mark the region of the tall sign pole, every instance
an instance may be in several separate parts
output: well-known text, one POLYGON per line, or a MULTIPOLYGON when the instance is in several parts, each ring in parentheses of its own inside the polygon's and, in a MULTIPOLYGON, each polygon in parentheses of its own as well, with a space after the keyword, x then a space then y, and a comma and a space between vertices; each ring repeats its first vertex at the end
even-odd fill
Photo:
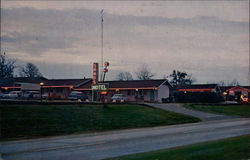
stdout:
MULTIPOLYGON (((103 10, 104 12, 103 8, 100 13, 101 13, 101 70, 103 67, 103 20, 104 22, 103 15, 103 10)), ((101 77, 100 81, 101 81, 103 76, 103 72, 101 72, 101 77)))
MULTIPOLYGON (((98 63, 93 63, 93 75, 92 86, 95 85, 99 84, 98 83, 99 67, 98 63)), ((98 94, 97 93, 99 92, 92 90, 92 102, 98 101, 97 100, 98 94)))

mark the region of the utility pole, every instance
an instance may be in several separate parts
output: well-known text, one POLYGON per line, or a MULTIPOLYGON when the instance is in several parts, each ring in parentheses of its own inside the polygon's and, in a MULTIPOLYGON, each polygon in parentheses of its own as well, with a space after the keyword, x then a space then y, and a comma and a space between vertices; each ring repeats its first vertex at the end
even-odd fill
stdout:
POLYGON ((248 81, 249 84, 248 85, 250 86, 250 52, 249 54, 249 60, 248 64, 249 62, 248 66, 249 64, 248 68, 249 66, 248 70, 249 68, 248 72, 248 76, 249 80, 248 78, 249 82, 248 81))
POLYGON ((101 13, 101 78, 100 80, 104 79, 102 77, 103 77, 103 73, 102 70, 104 66, 103 65, 103 20, 104 22, 103 15, 103 10, 104 12, 103 8, 100 13, 101 13))

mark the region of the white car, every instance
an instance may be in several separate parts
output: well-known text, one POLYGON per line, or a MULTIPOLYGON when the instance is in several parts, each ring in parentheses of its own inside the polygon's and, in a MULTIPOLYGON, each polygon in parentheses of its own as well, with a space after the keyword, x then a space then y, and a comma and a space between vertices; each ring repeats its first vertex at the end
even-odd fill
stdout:
POLYGON ((22 95, 22 91, 11 91, 7 94, 5 94, 4 93, 3 98, 8 98, 13 99, 20 98, 22 95))
POLYGON ((127 97, 125 95, 121 94, 114 94, 111 99, 113 103, 114 102, 123 102, 127 101, 127 97))

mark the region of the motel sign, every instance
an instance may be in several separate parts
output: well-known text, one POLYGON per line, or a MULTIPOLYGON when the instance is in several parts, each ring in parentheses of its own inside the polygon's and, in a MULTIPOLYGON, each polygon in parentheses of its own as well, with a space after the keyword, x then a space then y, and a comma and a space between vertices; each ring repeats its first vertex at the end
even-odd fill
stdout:
POLYGON ((101 91, 107 91, 109 87, 108 84, 98 84, 96 85, 92 85, 92 90, 101 91))

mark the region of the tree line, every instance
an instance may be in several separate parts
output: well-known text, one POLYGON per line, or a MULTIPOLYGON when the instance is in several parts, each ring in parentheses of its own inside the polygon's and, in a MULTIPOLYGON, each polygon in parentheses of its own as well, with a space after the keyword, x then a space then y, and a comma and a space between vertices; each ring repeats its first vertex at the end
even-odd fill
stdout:
POLYGON ((40 72, 38 67, 34 64, 29 62, 24 66, 19 66, 15 65, 16 61, 12 59, 9 59, 7 58, 5 52, 4 54, 0 54, 0 77, 1 79, 6 78, 10 78, 14 77, 14 70, 15 68, 19 68, 19 72, 18 73, 20 77, 31 77, 29 78, 38 77, 42 77, 42 74, 40 72))
MULTIPOLYGON (((174 86, 184 85, 188 85, 192 84, 195 80, 196 79, 192 78, 192 75, 187 73, 183 71, 175 70, 173 70, 173 72, 167 76, 163 76, 165 77, 163 78, 170 79, 170 83, 174 86)), ((147 66, 143 66, 139 68, 135 73, 136 78, 135 79, 140 80, 149 80, 154 78, 155 74, 151 72, 150 68, 147 66)), ((134 79, 131 73, 129 72, 121 72, 117 74, 116 80, 124 81, 133 80, 135 80, 134 79)))
MULTIPOLYGON (((39 70, 39 68, 34 64, 29 62, 25 64, 27 65, 21 66, 17 66, 15 65, 16 61, 12 59, 7 58, 5 53, 3 54, 0 53, 0 79, 14 77, 14 69, 18 68, 19 69, 18 76, 21 77, 28 77, 32 78, 37 77, 41 77, 43 76, 39 70)), ((137 79, 138 80, 148 80, 152 79, 156 76, 155 75, 148 66, 144 65, 137 69, 138 70, 134 73, 135 77, 134 79, 133 75, 129 72, 125 71, 126 72, 119 72, 116 77, 115 80, 125 81, 137 79)), ((195 82, 195 77, 194 79, 190 73, 189 75, 186 71, 173 70, 171 74, 168 75, 163 77, 164 78, 168 79, 170 83, 174 86, 189 85, 195 82)), ((230 84, 229 82, 228 85, 234 86, 239 85, 238 81, 237 80, 233 80, 230 84)), ((221 86, 226 86, 226 83, 223 81, 216 83, 221 86)))

